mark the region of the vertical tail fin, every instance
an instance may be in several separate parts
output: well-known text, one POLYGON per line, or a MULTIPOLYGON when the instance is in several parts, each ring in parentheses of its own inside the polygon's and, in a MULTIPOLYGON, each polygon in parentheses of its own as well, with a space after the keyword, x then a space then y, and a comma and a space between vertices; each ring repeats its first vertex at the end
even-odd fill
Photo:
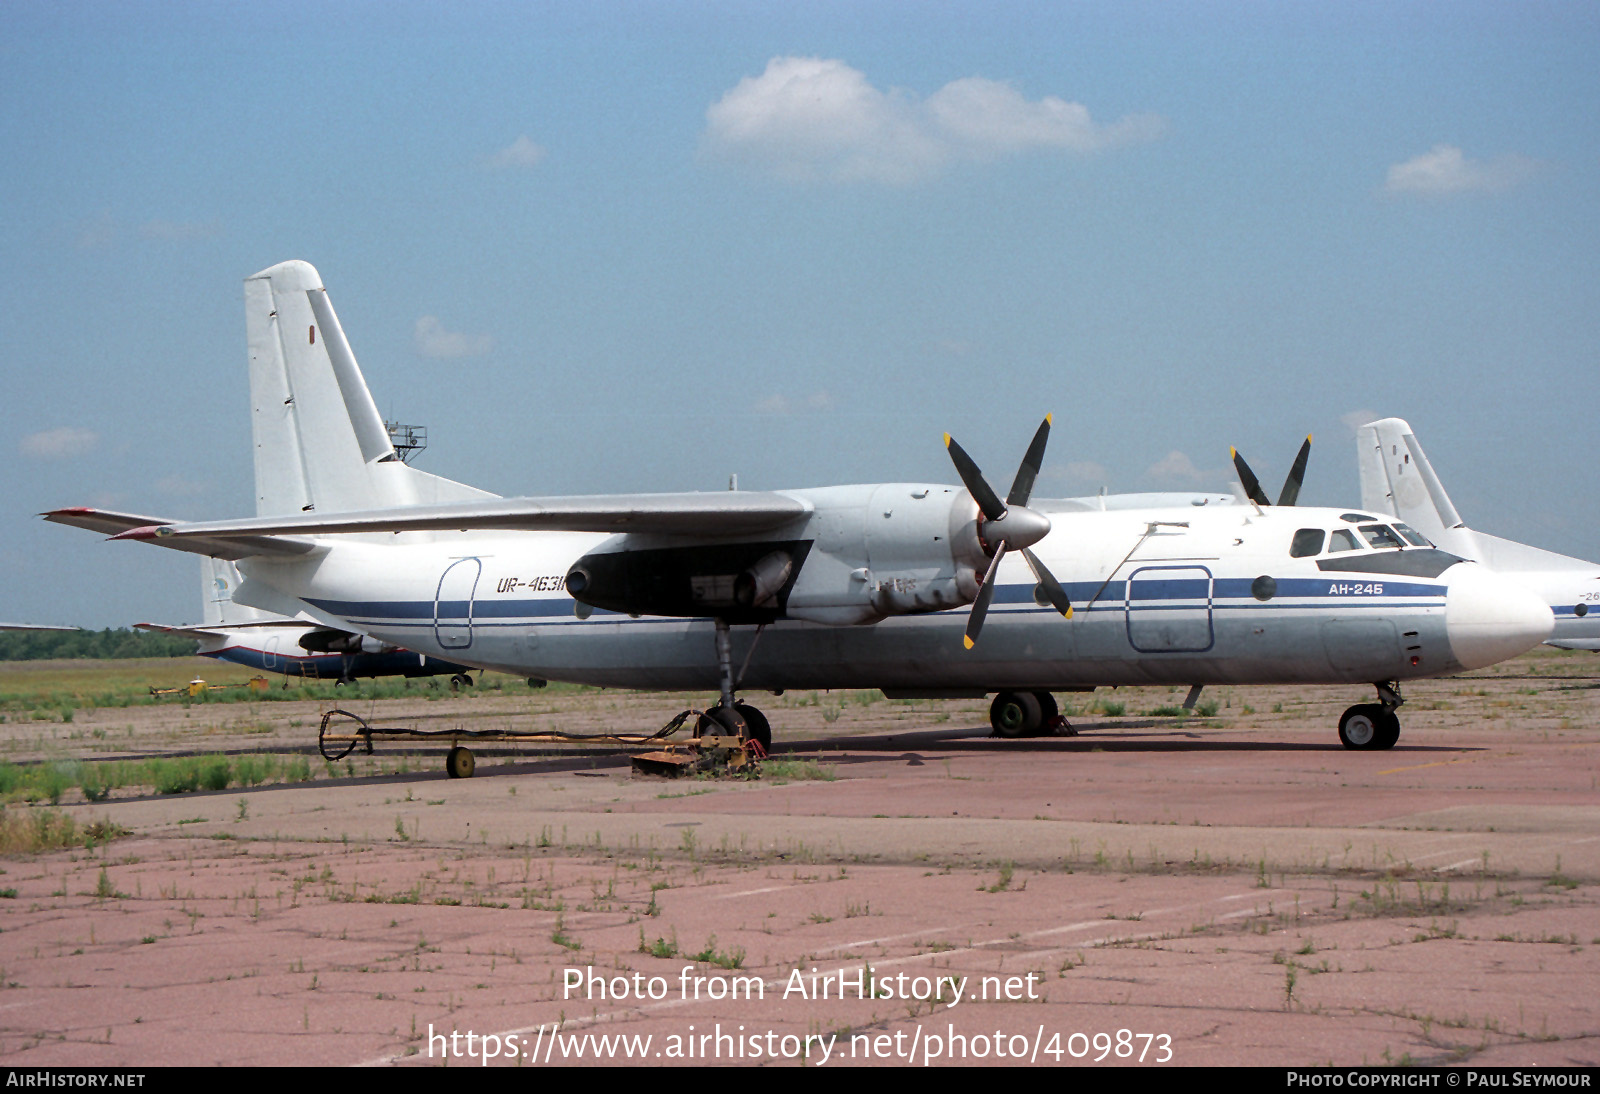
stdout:
POLYGON ((491 497, 485 492, 407 467, 398 457, 316 269, 302 261, 288 261, 246 278, 245 293, 258 515, 359 510, 491 497))
POLYGON ((244 580, 233 562, 203 556, 200 560, 200 574, 202 601, 202 625, 209 627, 237 626, 281 619, 282 617, 237 603, 233 599, 233 593, 244 580))
POLYGON ((1363 508, 1393 513, 1441 547, 1471 558, 1482 557, 1472 531, 1464 524, 1406 420, 1389 417, 1363 426, 1358 431, 1358 450, 1363 508))

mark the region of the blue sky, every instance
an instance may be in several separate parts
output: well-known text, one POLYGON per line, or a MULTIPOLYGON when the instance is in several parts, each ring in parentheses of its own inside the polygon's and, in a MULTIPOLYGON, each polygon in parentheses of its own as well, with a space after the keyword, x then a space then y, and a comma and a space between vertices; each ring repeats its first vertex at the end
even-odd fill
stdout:
POLYGON ((241 279, 288 257, 317 265, 383 413, 430 429, 420 467, 509 495, 723 488, 732 472, 746 489, 905 479, 955 480, 939 439, 949 429, 997 480, 1007 480, 1042 414, 1057 414, 1041 493, 1228 487, 1227 446, 1236 443, 1274 490, 1304 433, 1317 435, 1305 503, 1351 504, 1358 496, 1351 423, 1387 414, 1409 418, 1468 521, 1483 529, 1582 557, 1600 556, 1590 510, 1600 372, 1600 8, 1588 3, 1096 4, 45 4, 8 3, 0 37, 0 250, 11 269, 0 314, 1 619, 106 626, 199 618, 194 560, 42 523, 34 513, 76 503, 192 520, 250 515, 252 498, 241 279))

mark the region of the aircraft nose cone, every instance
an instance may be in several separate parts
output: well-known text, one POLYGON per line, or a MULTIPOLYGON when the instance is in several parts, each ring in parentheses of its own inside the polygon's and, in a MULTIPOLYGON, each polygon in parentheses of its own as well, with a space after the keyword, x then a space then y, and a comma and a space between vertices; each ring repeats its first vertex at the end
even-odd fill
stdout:
POLYGON ((1450 568, 1446 605, 1446 629, 1449 644, 1456 660, 1468 669, 1485 667, 1513 657, 1539 644, 1549 637, 1554 625, 1553 613, 1547 603, 1522 586, 1476 564, 1466 563, 1450 568))

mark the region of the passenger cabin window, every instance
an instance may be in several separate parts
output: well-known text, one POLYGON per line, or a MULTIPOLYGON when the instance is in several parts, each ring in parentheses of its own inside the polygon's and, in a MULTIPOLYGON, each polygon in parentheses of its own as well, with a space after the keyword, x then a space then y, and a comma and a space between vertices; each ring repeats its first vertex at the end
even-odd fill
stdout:
POLYGON ((1402 549, 1405 545, 1396 533, 1386 526, 1378 524, 1360 526, 1360 531, 1370 546, 1379 549, 1389 548, 1402 549))
POLYGON ((1322 551, 1325 534, 1323 529, 1309 528, 1297 530, 1293 538, 1290 551, 1291 557, 1298 558, 1314 556, 1322 551))
POLYGON ((1329 539, 1329 552, 1334 553, 1357 550, 1359 546, 1353 534, 1348 529, 1338 529, 1331 533, 1329 539))
POLYGON ((1405 540, 1414 546, 1423 547, 1433 547, 1432 542, 1407 524, 1397 522, 1393 527, 1405 540))

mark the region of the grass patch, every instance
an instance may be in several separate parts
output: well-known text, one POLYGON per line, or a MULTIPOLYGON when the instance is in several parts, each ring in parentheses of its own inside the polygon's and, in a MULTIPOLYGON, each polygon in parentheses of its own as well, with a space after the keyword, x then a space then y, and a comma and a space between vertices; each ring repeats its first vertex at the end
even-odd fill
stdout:
POLYGON ((815 760, 769 759, 762 762, 759 769, 760 777, 779 781, 834 781, 838 778, 836 769, 832 765, 825 766, 815 760))
POLYGON ((97 821, 82 827, 69 815, 48 809, 7 809, 0 806, 0 854, 40 853, 78 847, 91 847, 128 834, 128 830, 111 822, 97 821))

